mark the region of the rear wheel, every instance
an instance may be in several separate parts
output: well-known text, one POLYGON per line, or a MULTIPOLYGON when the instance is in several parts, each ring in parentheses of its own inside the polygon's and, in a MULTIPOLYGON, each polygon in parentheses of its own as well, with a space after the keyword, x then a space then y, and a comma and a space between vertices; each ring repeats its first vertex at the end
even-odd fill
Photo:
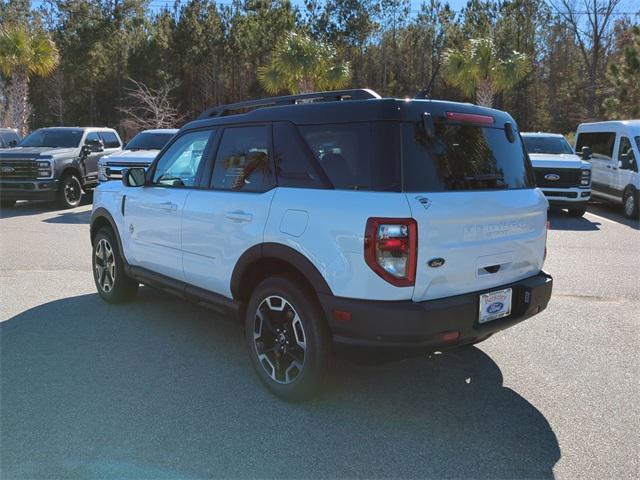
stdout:
POLYGON ((624 214, 627 218, 636 219, 638 218, 640 212, 638 192, 630 188, 628 188, 623 197, 623 208, 624 214))
POLYGON ((569 208, 568 211, 569 215, 573 217, 582 217, 586 212, 587 208, 585 207, 581 207, 579 208, 569 208))
POLYGON ((126 275, 124 268, 124 263, 119 251, 113 231, 109 228, 104 227, 98 232, 94 240, 92 260, 93 272, 95 284, 99 294, 106 301, 112 303, 119 303, 124 302, 134 297, 137 291, 139 284, 136 280, 132 279, 126 275))
POLYGON ((313 294, 300 286, 300 281, 290 276, 276 276, 262 281, 254 291, 247 306, 245 320, 246 340, 251 360, 260 379, 270 392, 287 401, 298 401, 307 399, 314 395, 322 384, 330 363, 330 337, 321 309, 313 294))
POLYGON ((79 178, 73 173, 67 173, 62 178, 60 182, 60 187, 57 193, 57 202, 59 207, 66 209, 77 207, 80 203, 82 196, 82 186, 79 178))
POLYGON ((15 206, 16 202, 15 200, 1 200, 0 203, 0 208, 11 208, 15 206))

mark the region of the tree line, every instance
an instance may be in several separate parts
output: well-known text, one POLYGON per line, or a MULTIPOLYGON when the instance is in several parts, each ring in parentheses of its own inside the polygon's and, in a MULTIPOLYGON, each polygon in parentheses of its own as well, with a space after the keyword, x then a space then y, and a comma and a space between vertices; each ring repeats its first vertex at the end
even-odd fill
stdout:
MULTIPOLYGON (((582 121, 640 116, 640 12, 620 11, 620 0, 471 0, 458 12, 442 0, 428 0, 415 11, 408 0, 307 0, 299 7, 286 0, 234 0, 222 3, 211 0, 176 0, 170 7, 158 0, 47 0, 33 4, 27 0, 4 0, 0 6, 0 26, 21 25, 33 35, 46 35, 57 48, 56 68, 28 76, 29 128, 56 125, 106 125, 118 128, 127 136, 142 124, 134 120, 153 108, 139 103, 158 91, 171 114, 165 117, 177 121, 190 120, 208 107, 272 94, 315 84, 371 88, 384 96, 405 97, 421 92, 430 98, 488 103, 512 113, 522 129, 569 133, 582 121), (304 59, 307 51, 323 60, 306 66, 305 74, 297 77, 287 70, 287 59, 304 59), (286 44, 287 39, 296 39, 294 47, 286 44)), ((0 42, 0 101, 6 104, 15 80, 0 42)))

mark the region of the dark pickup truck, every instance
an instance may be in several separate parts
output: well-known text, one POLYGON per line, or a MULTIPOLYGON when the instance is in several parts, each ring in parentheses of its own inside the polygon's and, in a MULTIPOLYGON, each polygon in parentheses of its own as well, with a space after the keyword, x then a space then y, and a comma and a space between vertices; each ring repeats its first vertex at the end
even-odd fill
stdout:
POLYGON ((16 147, 0 149, 0 207, 5 208, 11 207, 19 200, 43 200, 56 201, 61 208, 72 208, 79 205, 83 192, 90 192, 98 184, 98 161, 104 155, 116 152, 122 148, 122 142, 116 131, 108 128, 78 127, 53 127, 36 130, 22 140, 16 147))

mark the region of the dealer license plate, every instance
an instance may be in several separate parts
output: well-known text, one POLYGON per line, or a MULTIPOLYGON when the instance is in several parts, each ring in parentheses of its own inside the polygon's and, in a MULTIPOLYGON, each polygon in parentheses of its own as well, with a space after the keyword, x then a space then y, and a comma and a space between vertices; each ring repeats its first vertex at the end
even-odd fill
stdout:
POLYGON ((506 288, 508 289, 499 290, 479 295, 479 323, 484 323, 504 317, 508 316, 511 312, 512 298, 512 288, 506 288))

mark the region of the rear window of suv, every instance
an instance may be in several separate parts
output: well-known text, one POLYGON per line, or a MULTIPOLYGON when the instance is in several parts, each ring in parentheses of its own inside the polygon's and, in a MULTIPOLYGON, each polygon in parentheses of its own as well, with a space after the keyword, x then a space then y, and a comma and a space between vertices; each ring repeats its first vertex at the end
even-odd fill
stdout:
POLYGON ((463 190, 512 189, 533 188, 535 184, 533 180, 530 164, 518 135, 512 143, 508 141, 505 129, 501 128, 439 122, 435 124, 435 138, 428 138, 421 123, 401 123, 402 147, 404 167, 403 175, 405 192, 433 192, 463 190))

